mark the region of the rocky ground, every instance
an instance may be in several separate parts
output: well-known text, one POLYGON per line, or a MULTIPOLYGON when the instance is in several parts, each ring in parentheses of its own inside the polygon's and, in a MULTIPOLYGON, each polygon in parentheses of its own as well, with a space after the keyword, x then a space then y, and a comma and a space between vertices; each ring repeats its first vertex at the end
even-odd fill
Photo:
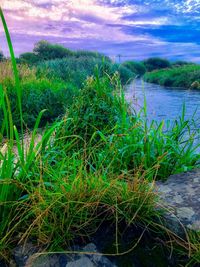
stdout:
POLYGON ((72 253, 50 254, 41 254, 37 253, 37 248, 31 243, 27 243, 23 246, 21 245, 16 247, 13 251, 13 259, 12 266, 21 267, 98 267, 96 266, 103 267, 115 267, 117 266, 107 258, 97 251, 97 247, 92 243, 89 244, 83 247, 76 247, 76 250, 82 253, 72 253))
POLYGON ((173 175, 168 178, 166 182, 156 182, 157 190, 161 197, 162 201, 162 204, 168 211, 166 216, 174 222, 176 220, 178 225, 182 224, 182 226, 196 231, 200 231, 200 169, 196 169, 189 172, 178 174, 173 175))

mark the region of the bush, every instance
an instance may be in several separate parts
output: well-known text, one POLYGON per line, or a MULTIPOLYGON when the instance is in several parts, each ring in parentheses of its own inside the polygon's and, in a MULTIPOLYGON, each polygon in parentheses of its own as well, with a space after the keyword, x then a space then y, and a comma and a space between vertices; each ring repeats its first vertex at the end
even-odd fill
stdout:
POLYGON ((108 77, 104 77, 100 79, 98 78, 89 78, 86 83, 86 84, 70 108, 68 109, 67 116, 70 120, 66 124, 63 129, 60 130, 60 134, 63 135, 64 130, 64 136, 77 135, 86 140, 86 142, 90 140, 95 131, 101 131, 105 133, 108 129, 109 132, 116 124, 119 118, 120 110, 121 110, 120 105, 117 105, 112 90, 112 85, 108 77))
POLYGON ((39 56, 33 53, 29 52, 25 53, 24 53, 19 56, 18 63, 23 63, 31 65, 33 65, 39 62, 40 60, 39 56))
MULTIPOLYGON (((117 67, 117 71, 119 72, 119 76, 122 84, 128 84, 132 81, 131 80, 135 78, 135 73, 134 73, 129 69, 124 66, 120 65, 118 66, 117 67)), ((113 71, 112 75, 114 73, 113 71)))
POLYGON ((123 67, 124 66, 129 69, 134 73, 139 76, 139 77, 144 75, 146 71, 146 68, 143 63, 131 61, 127 61, 123 63, 123 67))
POLYGON ((159 70, 148 73, 145 74, 144 79, 148 82, 156 83, 162 85, 174 87, 190 88, 194 82, 199 82, 200 80, 200 65, 190 64, 186 65, 170 68, 172 69, 159 70))
POLYGON ((153 58, 150 58, 146 60, 143 62, 148 72, 150 72, 154 70, 162 69, 171 67, 171 65, 169 61, 165 59, 160 58, 156 58, 157 57, 153 58))
POLYGON ((33 51, 35 55, 37 55, 40 60, 49 60, 58 58, 62 58, 73 55, 73 52, 70 50, 60 45, 54 44, 52 44, 46 41, 42 40, 35 44, 33 51))
MULTIPOLYGON (((68 107, 72 104, 74 96, 76 95, 76 89, 70 84, 63 83, 54 81, 54 83, 46 79, 39 80, 29 80, 22 82, 22 107, 24 123, 30 128, 33 127, 39 114, 42 110, 46 109, 46 112, 43 114, 40 126, 44 125, 48 122, 52 122, 58 117, 63 115, 68 107)), ((4 81, 4 85, 8 88, 7 92, 10 102, 14 124, 18 127, 20 126, 19 112, 16 105, 16 101, 17 97, 15 87, 13 81, 9 80, 4 81)), ((3 121, 3 112, 1 109, 0 114, 0 125, 3 121)))

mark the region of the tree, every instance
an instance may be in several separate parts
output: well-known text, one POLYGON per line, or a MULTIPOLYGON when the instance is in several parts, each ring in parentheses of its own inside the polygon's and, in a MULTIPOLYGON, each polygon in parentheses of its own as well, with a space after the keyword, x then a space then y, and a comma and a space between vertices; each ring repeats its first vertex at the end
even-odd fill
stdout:
POLYGON ((56 44, 52 44, 44 40, 42 40, 35 44, 33 51, 35 55, 37 55, 40 60, 49 60, 59 58, 63 58, 69 56, 70 56, 74 53, 72 51, 60 45, 56 44))
POLYGON ((29 52, 25 53, 24 53, 19 56, 19 62, 24 63, 26 63, 30 65, 36 64, 39 60, 39 58, 36 54, 29 52))
POLYGON ((158 69, 162 69, 171 67, 171 65, 169 61, 165 59, 154 57, 155 58, 150 58, 144 61, 144 64, 147 70, 148 71, 152 71, 158 69))
POLYGON ((123 63, 123 67, 124 66, 129 69, 134 73, 139 76, 141 76, 145 74, 146 70, 146 69, 143 63, 132 61, 127 61, 123 63))

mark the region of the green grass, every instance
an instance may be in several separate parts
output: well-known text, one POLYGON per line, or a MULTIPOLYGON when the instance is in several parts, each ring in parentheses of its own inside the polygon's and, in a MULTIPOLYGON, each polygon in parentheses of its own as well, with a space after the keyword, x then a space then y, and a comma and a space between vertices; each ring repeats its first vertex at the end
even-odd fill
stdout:
MULTIPOLYGON (((54 80, 53 82, 45 77, 38 79, 35 77, 30 78, 21 80, 22 96, 21 106, 23 114, 23 123, 25 127, 30 129, 34 127, 37 118, 41 110, 46 110, 41 119, 40 123, 40 127, 44 126, 47 122, 51 123, 57 119, 60 116, 64 115, 65 111, 72 103, 74 98, 78 92, 78 89, 76 88, 70 83, 59 81, 54 80)), ((14 125, 19 129, 21 125, 21 122, 17 106, 16 105, 17 91, 14 82, 10 79, 4 79, 3 86, 7 88, 7 94, 9 99, 10 105, 12 112, 12 117, 14 125)), ((3 109, 0 108, 0 123, 4 122, 3 121, 4 117, 3 109)), ((2 134, 5 135, 5 132, 2 134)))
MULTIPOLYGON (((138 225, 146 230, 154 228, 163 232, 163 225, 159 223, 162 213, 155 208, 159 200, 150 183, 156 179, 166 179, 169 174, 192 169, 199 160, 199 155, 196 151, 193 144, 196 134, 191 134, 189 139, 185 140, 185 131, 190 131, 194 122, 184 120, 184 110, 179 120, 166 131, 164 122, 160 123, 153 122, 149 125, 143 115, 147 107, 144 107, 139 113, 131 114, 125 99, 119 75, 100 68, 92 73, 93 64, 91 70, 92 77, 84 81, 88 73, 83 75, 83 84, 72 98, 67 95, 69 84, 73 83, 73 79, 69 81, 66 77, 68 63, 64 60, 46 62, 47 70, 42 64, 42 71, 34 72, 31 79, 21 76, 15 71, 15 84, 12 79, 2 80, 0 102, 2 110, 1 147, 5 144, 5 149, 0 154, 0 256, 9 258, 11 249, 19 242, 24 242, 30 239, 34 242, 45 246, 50 251, 61 250, 73 242, 75 238, 86 239, 98 230, 103 222, 115 226, 115 254, 124 254, 128 251, 119 250, 118 237, 118 230, 124 223, 128 226, 138 225), (46 100, 50 110, 54 108, 53 100, 65 108, 61 111, 56 106, 54 113, 61 117, 43 128, 41 139, 38 139, 40 123, 49 121, 45 116, 46 100), (25 116, 35 115, 32 125, 29 144, 25 144, 24 136, 20 134, 24 125, 25 116), (13 107, 12 93, 18 100, 19 109, 13 107), (64 97, 70 98, 70 105, 64 105, 62 101, 64 97), (61 91, 63 96, 57 98, 61 91), (48 76, 52 71, 55 75, 48 76), (62 91, 63 85, 67 90, 62 91), (16 118, 18 114, 18 125, 16 118)), ((74 60, 70 63, 73 67, 73 72, 81 75, 85 62, 85 58, 79 70, 74 60)), ((10 39, 8 38, 8 44, 11 50, 13 69, 17 70, 10 39)), ((172 235, 175 242, 184 247, 186 242, 172 235)), ((2 11, 0 10, 5 30, 8 36, 8 32, 2 11)), ((74 85, 71 85, 73 93, 74 85)), ((194 256, 198 263, 198 258, 194 256)))
POLYGON ((168 69, 157 70, 145 74, 144 78, 147 82, 154 83, 165 86, 174 87, 191 88, 200 89, 200 66, 191 64, 189 65, 185 65, 177 67, 168 68, 168 69))

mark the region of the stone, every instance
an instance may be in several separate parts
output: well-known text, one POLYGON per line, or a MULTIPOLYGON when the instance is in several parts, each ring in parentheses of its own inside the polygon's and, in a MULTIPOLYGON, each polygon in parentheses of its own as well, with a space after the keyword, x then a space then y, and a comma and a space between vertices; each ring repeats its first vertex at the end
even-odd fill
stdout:
POLYGON ((84 253, 85 252, 91 252, 94 254, 89 254, 87 255, 93 263, 94 264, 96 264, 93 266, 106 267, 115 267, 115 265, 107 258, 100 253, 98 251, 96 246, 94 245, 96 244, 91 243, 87 245, 83 248, 84 253))
POLYGON ((16 267, 117 267, 111 261, 100 253, 94 243, 90 243, 83 247, 76 246, 76 251, 86 252, 84 254, 77 254, 73 253, 73 248, 71 254, 65 254, 64 252, 60 254, 54 254, 49 253, 42 255, 38 255, 39 248, 34 246, 30 241, 22 245, 18 245, 13 251, 14 263, 16 267))
POLYGON ((193 208, 186 207, 182 207, 182 208, 177 209, 177 216, 181 219, 183 219, 192 220, 192 216, 196 215, 195 214, 194 210, 193 209, 193 208))
POLYGON ((30 242, 26 242, 25 244, 21 244, 16 247, 12 252, 13 257, 17 266, 19 267, 23 267, 25 266, 27 261, 31 256, 37 252, 38 252, 38 248, 35 246, 30 242))
MULTIPOLYGON (((161 200, 161 204, 160 207, 164 206, 167 211, 165 216, 167 219, 167 224, 170 228, 170 219, 171 221, 171 227, 177 231, 181 229, 184 231, 183 227, 191 229, 195 229, 196 231, 200 231, 200 199, 199 195, 200 189, 200 169, 196 169, 189 172, 179 174, 171 175, 165 182, 157 181, 156 184, 156 190, 160 196, 161 200), (175 222, 180 225, 175 226, 175 222)), ((180 232, 176 233, 180 235, 180 232)))
POLYGON ((87 267, 95 267, 98 265, 94 265, 92 261, 87 257, 85 256, 81 256, 81 258, 77 260, 70 262, 65 266, 68 267, 84 267, 82 266, 87 267))
POLYGON ((34 254, 33 257, 29 258, 26 263, 25 267, 60 267, 59 257, 58 255, 54 255, 51 254, 47 255, 42 255, 35 258, 34 259, 34 254))

